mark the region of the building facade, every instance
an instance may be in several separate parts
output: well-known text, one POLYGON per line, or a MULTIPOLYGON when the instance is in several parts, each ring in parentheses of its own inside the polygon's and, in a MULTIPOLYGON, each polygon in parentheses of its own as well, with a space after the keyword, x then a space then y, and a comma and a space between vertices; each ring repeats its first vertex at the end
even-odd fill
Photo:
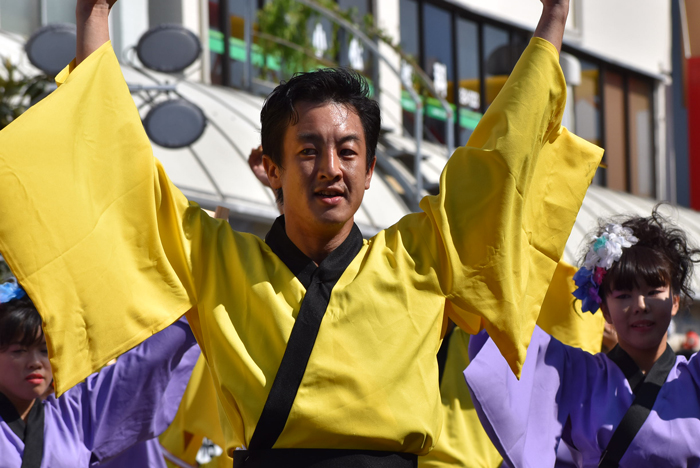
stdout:
MULTIPOLYGON (((565 123, 576 133, 606 149, 605 166, 596 177, 596 184, 644 197, 676 201, 676 154, 672 132, 669 136, 672 62, 672 0, 573 0, 563 49, 571 94, 565 123)), ((441 98, 454 110, 454 144, 465 145, 478 120, 496 96, 536 26, 541 6, 536 0, 336 0, 342 10, 354 10, 358 24, 366 13, 371 13, 375 23, 426 73, 441 98)), ((205 55, 199 80, 238 87, 243 85, 245 50, 244 34, 247 6, 260 11, 267 0, 119 0, 112 15, 114 48, 121 57, 148 28, 163 23, 179 23, 196 32, 205 46, 205 55)), ((401 57, 384 44, 380 45, 381 59, 361 44, 346 39, 341 47, 331 47, 334 24, 326 18, 312 19, 306 27, 315 55, 333 63, 358 69, 372 80, 385 115, 385 127, 410 134, 414 132, 415 105, 394 70, 401 70, 401 57)), ((43 23, 72 21, 74 0, 0 0, 0 29, 28 35, 43 23)), ((424 139, 445 145, 448 135, 446 111, 433 96, 424 96, 424 139)), ((253 61, 261 62, 253 45, 253 61)), ((275 61, 266 56, 267 64, 275 61)))
MULTIPOLYGON (((671 81, 671 0, 620 0, 613 2, 602 0, 573 0, 564 49, 571 95, 565 124, 582 137, 606 148, 605 166, 596 177, 596 184, 643 197, 675 201, 675 152, 668 137, 667 112, 671 81)), ((498 93, 536 26, 541 7, 537 1, 507 0, 383 0, 338 0, 340 8, 355 8, 359 15, 370 12, 374 14, 374 20, 431 79, 437 92, 453 108, 455 145, 465 144, 478 121, 498 93)), ((243 0, 209 0, 209 33, 212 65, 210 77, 214 83, 223 83, 222 31, 227 27, 232 38, 237 41, 230 49, 231 60, 230 85, 239 85, 242 72, 241 56, 245 4, 243 0), (230 18, 230 27, 221 16, 225 8, 230 18)), ((415 106, 399 79, 365 51, 364 60, 356 61, 341 56, 329 57, 342 65, 360 64, 359 69, 371 79, 378 79, 373 70, 379 70, 378 87, 387 126, 411 134, 414 128, 415 106)), ((424 104, 425 140, 443 144, 447 143, 446 113, 434 97, 427 96, 424 104)), ((307 28, 312 37, 322 29, 329 38, 331 23, 321 20, 307 28)), ((382 51, 395 68, 401 68, 401 59, 388 47, 382 51)), ((262 8, 265 2, 259 1, 255 7, 262 8)))

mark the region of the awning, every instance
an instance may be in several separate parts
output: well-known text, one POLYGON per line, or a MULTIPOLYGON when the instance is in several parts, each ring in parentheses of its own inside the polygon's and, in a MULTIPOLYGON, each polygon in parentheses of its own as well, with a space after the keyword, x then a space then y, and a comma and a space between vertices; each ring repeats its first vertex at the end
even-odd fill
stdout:
MULTIPOLYGON (((627 193, 619 192, 597 186, 590 186, 565 249, 564 260, 576 266, 581 255, 586 235, 597 227, 599 219, 605 219, 617 215, 630 215, 649 216, 659 201, 635 196, 627 193)), ((700 245, 700 213, 689 209, 667 204, 661 208, 661 213, 669 218, 685 231, 693 244, 700 245)), ((692 286, 696 296, 700 293, 700 280, 696 274, 693 279, 692 286)))

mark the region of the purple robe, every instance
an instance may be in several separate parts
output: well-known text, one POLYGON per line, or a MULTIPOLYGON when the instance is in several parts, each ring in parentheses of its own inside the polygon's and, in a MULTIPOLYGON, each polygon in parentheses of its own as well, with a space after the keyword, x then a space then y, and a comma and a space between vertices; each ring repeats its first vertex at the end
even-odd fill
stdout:
MULTIPOLYGON (((189 326, 183 322, 177 322, 120 357, 114 365, 105 368, 66 392, 59 398, 51 396, 43 402, 45 415, 42 468, 78 468, 90 466, 115 456, 134 444, 154 438, 167 427, 174 416, 200 352, 189 326)), ((0 418, 0 468, 20 468, 24 444, 4 421, 0 418)))
MULTIPOLYGON (((470 344, 470 365, 464 372, 480 419, 489 436, 508 464, 514 467, 552 467, 555 463, 557 448, 561 439, 568 445, 577 466, 595 468, 615 429, 634 400, 632 389, 619 367, 604 354, 592 355, 582 350, 564 345, 537 327, 532 337, 520 382, 516 379, 491 339, 484 332, 473 338, 470 344)), ((697 354, 688 359, 677 357, 676 362, 660 392, 649 416, 620 461, 620 468, 661 467, 700 467, 700 359, 697 354)))
POLYGON ((160 447, 159 439, 157 437, 137 444, 127 449, 116 457, 99 464, 100 467, 119 468, 167 468, 163 454, 160 447))

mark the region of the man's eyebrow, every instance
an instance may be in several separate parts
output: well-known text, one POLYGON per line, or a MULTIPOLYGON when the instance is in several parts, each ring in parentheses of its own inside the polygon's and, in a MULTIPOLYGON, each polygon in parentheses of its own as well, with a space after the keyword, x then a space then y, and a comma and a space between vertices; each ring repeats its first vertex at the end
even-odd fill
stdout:
POLYGON ((322 140, 322 138, 319 133, 308 132, 306 133, 300 133, 296 134, 297 140, 305 142, 316 142, 322 140))
MULTIPOLYGON (((305 133, 300 133, 296 135, 297 140, 304 142, 316 143, 322 141, 323 139, 320 134, 311 132, 305 133)), ((341 144, 345 143, 349 141, 360 142, 361 138, 357 133, 353 133, 345 136, 340 139, 338 143, 341 144)))
POLYGON ((343 137, 339 140, 339 143, 342 144, 349 141, 358 142, 362 141, 361 140, 360 136, 356 134, 350 134, 343 137))

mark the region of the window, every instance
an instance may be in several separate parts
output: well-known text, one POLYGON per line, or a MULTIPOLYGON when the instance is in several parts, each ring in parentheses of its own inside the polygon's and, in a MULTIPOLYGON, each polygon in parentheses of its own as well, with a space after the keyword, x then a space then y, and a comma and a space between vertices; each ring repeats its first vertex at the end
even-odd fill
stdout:
POLYGON ((574 88, 575 98, 574 97, 575 108, 576 133, 581 137, 595 144, 600 145, 600 101, 599 78, 599 69, 596 64, 582 60, 581 65, 582 71, 581 84, 574 88))
POLYGON ((458 124, 458 139, 457 144, 462 145, 466 144, 481 117, 481 92, 478 31, 477 23, 458 17, 456 33, 457 59, 458 59, 457 70, 458 83, 457 102, 459 107, 458 124))
MULTIPOLYGON (((423 29, 424 47, 423 68, 432 80, 436 93, 450 103, 454 103, 454 83, 452 78, 454 74, 452 48, 452 21, 451 14, 447 11, 425 2, 423 10, 423 29)), ((426 103, 426 115, 425 122, 428 132, 425 137, 441 143, 446 143, 446 114, 438 100, 429 98, 426 103)))
POLYGON ((630 160, 631 192, 636 195, 647 197, 655 197, 655 158, 653 133, 652 88, 650 82, 630 76, 628 80, 628 117, 630 160))
POLYGON ((420 53, 418 29, 418 4, 417 0, 400 0, 400 47, 404 52, 419 62, 420 57, 420 53))
POLYGON ((10 32, 28 36, 32 34, 41 24, 41 12, 39 0, 0 0, 0 29, 10 32))
MULTIPOLYGON (((303 62, 297 62, 297 57, 283 62, 274 51, 286 48, 283 41, 296 42, 286 37, 280 38, 282 42, 273 40, 273 52, 263 54, 258 46, 259 41, 255 31, 259 29, 256 21, 253 25, 253 50, 252 54, 253 76, 258 76, 264 60, 267 68, 266 80, 273 83, 287 78, 293 74, 319 65, 314 59, 314 55, 338 65, 351 67, 361 72, 366 76, 372 77, 376 68, 372 52, 361 41, 351 38, 347 40, 347 34, 342 27, 338 32, 339 42, 335 42, 334 26, 330 20, 320 14, 314 13, 308 20, 305 31, 309 40, 309 49, 299 51, 294 46, 289 47, 304 56, 303 62)), ((210 48, 212 52, 211 65, 211 81, 216 84, 224 84, 236 87, 243 85, 244 63, 246 58, 245 31, 245 19, 248 7, 262 8, 271 0, 209 0, 209 30, 210 48), (230 50, 230 59, 224 60, 224 50, 227 45, 230 50), (224 41, 225 30, 229 30, 229 39, 224 41), (225 70, 225 63, 229 63, 229 68, 225 70), (228 15, 223 19, 222 14, 228 15)), ((339 7, 345 10, 354 9, 356 13, 355 21, 362 24, 364 16, 372 11, 372 0, 338 0, 339 7)), ((322 60, 324 67, 328 62, 322 60)))
POLYGON ((221 11, 219 0, 211 0, 208 2, 209 12, 209 37, 210 59, 210 79, 213 84, 224 85, 224 77, 223 68, 225 61, 223 60, 224 48, 224 32, 221 27, 221 19, 220 15, 221 11))
POLYGON ((246 7, 245 2, 249 0, 209 0, 209 31, 211 58, 211 83, 240 87, 243 83, 245 52, 244 34, 246 7), (225 42, 225 33, 222 26, 228 28, 230 32, 229 43, 231 60, 224 60, 225 42), (228 9, 228 22, 220 15, 228 9), (223 69, 228 63, 228 70, 223 69))
MULTIPOLYGON (((45 0, 46 8, 47 23, 75 23, 75 0, 45 0)), ((26 0, 22 0, 24 3, 26 0)))
MULTIPOLYGON (((400 0, 401 47, 407 53, 418 59, 425 73, 433 79, 436 89, 456 109, 455 144, 465 145, 478 122, 503 87, 518 60, 530 41, 532 33, 471 14, 468 10, 460 11, 441 8, 430 0, 400 0)), ((569 83, 565 119, 566 125, 582 138, 606 149, 604 160, 607 169, 597 171, 593 183, 642 196, 654 197, 656 189, 656 152, 654 134, 653 95, 654 81, 631 71, 595 58, 583 59, 584 51, 570 51, 572 59, 581 63, 581 81, 575 86, 569 83)), ((425 105, 425 138, 442 143, 446 141, 444 113, 436 99, 427 99, 425 105)), ((412 134, 414 121, 413 104, 404 91, 402 102, 405 129, 412 134)), ((568 28, 569 33, 580 26, 581 0, 573 1, 568 28)))
MULTIPOLYGON (((602 146, 601 135, 600 85, 600 71, 597 64, 583 60, 581 60, 581 67, 582 71, 581 84, 574 88, 575 133, 579 136, 599 146, 602 146)), ((596 174, 593 183, 599 185, 604 185, 605 174, 599 170, 596 174)))
POLYGON ((148 0, 149 23, 150 27, 166 23, 179 24, 183 24, 182 9, 182 4, 181 0, 148 0))
POLYGON ((606 185, 613 190, 626 191, 628 186, 627 173, 628 169, 627 162, 626 123, 624 76, 618 73, 606 70, 604 74, 605 79, 604 83, 605 111, 604 117, 605 123, 605 150, 604 161, 607 166, 606 175, 606 185))
MULTIPOLYGON (((418 17, 419 13, 417 0, 400 0, 400 46, 403 52, 411 57, 420 65, 419 26, 419 21, 418 17)), ((403 89, 401 94, 402 116, 404 130, 410 135, 414 135, 415 114, 414 103, 411 99, 406 91, 403 89)), ((403 68, 400 72, 404 73, 403 68)))
POLYGON ((489 25, 485 25, 483 29, 483 43, 486 86, 485 108, 488 108, 502 88, 512 70, 512 60, 511 56, 509 35, 508 31, 489 25))
MULTIPOLYGON (((362 73, 368 77, 373 77, 374 70, 373 55, 369 49, 358 39, 350 38, 349 43, 346 39, 341 41, 341 45, 339 63, 343 66, 348 66, 362 73)), ((346 11, 354 10, 355 14, 353 17, 354 22, 359 25, 363 25, 363 18, 368 14, 372 12, 370 0, 338 0, 338 5, 341 10, 346 11)), ((344 33, 342 29, 340 33, 340 38, 343 39, 344 33)))

